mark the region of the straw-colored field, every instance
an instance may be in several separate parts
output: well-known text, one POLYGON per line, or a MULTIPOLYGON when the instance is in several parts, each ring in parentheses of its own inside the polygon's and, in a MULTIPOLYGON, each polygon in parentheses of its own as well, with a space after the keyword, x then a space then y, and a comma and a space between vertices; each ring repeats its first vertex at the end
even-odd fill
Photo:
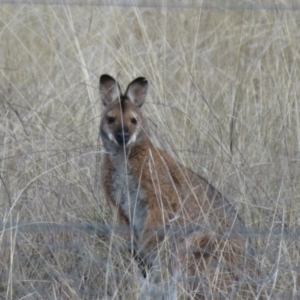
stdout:
MULTIPOLYGON (((102 146, 98 138, 101 106, 98 90, 99 75, 106 73, 115 76, 124 88, 134 77, 143 76, 148 79, 150 86, 146 110, 155 143, 170 153, 179 161, 206 178, 229 198, 247 224, 258 266, 234 294, 222 294, 223 299, 239 299, 248 286, 255 286, 248 294, 250 299, 300 299, 300 269, 299 229, 300 221, 300 53, 299 49, 300 11, 284 10, 241 10, 125 7, 42 5, 0 5, 0 141, 0 215, 2 219, 2 228, 0 232, 0 299, 138 299, 143 280, 135 263, 128 254, 119 247, 118 236, 95 235, 92 226, 113 224, 113 214, 105 202, 100 183, 102 146)), ((207 299, 221 297, 211 283, 207 288, 207 299)), ((182 300, 189 294, 179 289, 182 300)), ((151 294, 148 299, 160 299, 151 294)))

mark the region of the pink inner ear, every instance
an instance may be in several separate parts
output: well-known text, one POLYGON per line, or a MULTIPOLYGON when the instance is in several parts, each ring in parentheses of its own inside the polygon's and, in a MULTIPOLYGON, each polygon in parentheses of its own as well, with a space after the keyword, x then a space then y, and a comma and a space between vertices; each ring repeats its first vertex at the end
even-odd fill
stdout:
POLYGON ((133 81, 128 87, 126 94, 130 101, 137 106, 139 106, 143 105, 144 102, 146 97, 148 85, 147 86, 147 81, 144 79, 146 82, 146 84, 142 84, 139 82, 137 82, 133 81))
POLYGON ((115 101, 120 98, 121 94, 121 92, 118 83, 114 80, 113 79, 100 84, 100 95, 104 105, 107 105, 115 101))

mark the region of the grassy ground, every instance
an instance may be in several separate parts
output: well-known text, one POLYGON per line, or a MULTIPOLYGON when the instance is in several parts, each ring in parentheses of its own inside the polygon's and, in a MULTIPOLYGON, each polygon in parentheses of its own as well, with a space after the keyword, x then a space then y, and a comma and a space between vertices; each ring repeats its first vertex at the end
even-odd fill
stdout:
POLYGON ((46 5, 0 5, 0 142, 0 213, 3 228, 0 232, 0 299, 137 299, 139 292, 140 276, 136 266, 127 253, 122 250, 117 236, 95 235, 90 225, 113 224, 112 214, 103 197, 99 180, 101 169, 101 144, 98 138, 101 107, 98 91, 99 76, 105 72, 113 76, 125 87, 134 77, 143 76, 149 80, 150 88, 146 110, 155 143, 206 178, 231 199, 250 229, 255 248, 255 255, 260 267, 250 279, 256 287, 249 299, 298 299, 300 295, 299 231, 300 215, 300 154, 300 64, 299 49, 300 11, 284 10, 244 10, 111 7, 46 5))

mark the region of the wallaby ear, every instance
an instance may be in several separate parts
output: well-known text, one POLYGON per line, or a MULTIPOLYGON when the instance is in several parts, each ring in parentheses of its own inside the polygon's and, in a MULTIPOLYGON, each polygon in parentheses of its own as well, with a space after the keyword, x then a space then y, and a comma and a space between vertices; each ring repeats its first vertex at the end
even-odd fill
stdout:
POLYGON ((127 96, 130 101, 138 107, 141 107, 145 101, 146 96, 147 94, 148 86, 148 82, 144 77, 140 77, 136 79, 129 84, 127 90, 125 94, 125 96, 127 96))
POLYGON ((121 90, 119 85, 115 79, 110 76, 106 74, 100 76, 99 86, 100 96, 104 106, 106 106, 115 101, 121 97, 121 90))

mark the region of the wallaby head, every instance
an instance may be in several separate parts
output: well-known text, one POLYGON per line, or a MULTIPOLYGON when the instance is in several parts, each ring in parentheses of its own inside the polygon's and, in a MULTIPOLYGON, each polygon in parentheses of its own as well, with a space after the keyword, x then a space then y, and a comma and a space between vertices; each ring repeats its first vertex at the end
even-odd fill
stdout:
POLYGON ((105 74, 100 77, 100 83, 99 85, 100 95, 103 105, 103 113, 100 128, 101 135, 105 148, 126 148, 131 147, 135 144, 142 141, 146 136, 144 131, 146 126, 141 110, 141 108, 145 101, 148 87, 148 83, 146 79, 142 77, 137 78, 128 85, 126 92, 122 94, 120 87, 116 80, 110 76, 105 74))

